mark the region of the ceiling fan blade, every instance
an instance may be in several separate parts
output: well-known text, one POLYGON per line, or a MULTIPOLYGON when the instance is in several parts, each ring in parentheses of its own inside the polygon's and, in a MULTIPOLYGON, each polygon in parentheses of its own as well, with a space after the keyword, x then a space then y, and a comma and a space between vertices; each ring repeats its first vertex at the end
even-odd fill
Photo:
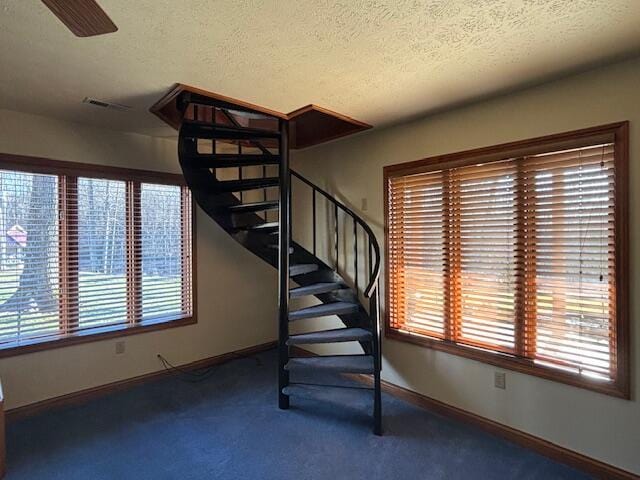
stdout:
POLYGON ((87 37, 109 33, 117 31, 117 27, 95 0, 41 0, 77 37, 87 37))

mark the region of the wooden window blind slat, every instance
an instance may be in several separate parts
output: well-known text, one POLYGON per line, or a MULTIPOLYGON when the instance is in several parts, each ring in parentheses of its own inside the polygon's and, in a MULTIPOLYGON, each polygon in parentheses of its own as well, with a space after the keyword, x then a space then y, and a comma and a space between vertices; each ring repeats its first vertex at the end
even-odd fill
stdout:
MULTIPOLYGON (((444 344, 460 345, 519 359, 518 368, 548 368, 614 385, 625 385, 626 379, 618 379, 621 343, 619 311, 619 248, 624 248, 617 223, 622 206, 617 203, 619 189, 618 162, 626 159, 625 144, 619 142, 620 127, 616 126, 608 142, 599 130, 592 145, 580 133, 576 148, 536 148, 533 141, 512 150, 523 152, 537 150, 537 154, 499 158, 497 153, 479 155, 493 157, 485 163, 455 157, 446 168, 446 155, 420 169, 414 161, 404 174, 400 166, 385 168, 386 198, 388 304, 388 329, 429 337, 444 344)), ((558 142, 569 147, 571 140, 563 137, 558 142)))

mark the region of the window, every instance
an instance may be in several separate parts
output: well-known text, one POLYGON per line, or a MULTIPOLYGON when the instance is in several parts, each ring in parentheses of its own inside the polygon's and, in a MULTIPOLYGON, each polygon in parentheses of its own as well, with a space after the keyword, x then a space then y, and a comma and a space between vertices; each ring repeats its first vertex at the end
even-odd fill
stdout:
POLYGON ((387 281, 387 336, 424 345, 512 369, 627 398, 629 394, 627 286, 627 123, 622 123, 445 156, 385 168, 387 281))
POLYGON ((192 203, 190 193, 179 175, 124 169, 101 167, 0 154, 0 356, 98 338, 122 335, 194 322, 192 219, 192 203))

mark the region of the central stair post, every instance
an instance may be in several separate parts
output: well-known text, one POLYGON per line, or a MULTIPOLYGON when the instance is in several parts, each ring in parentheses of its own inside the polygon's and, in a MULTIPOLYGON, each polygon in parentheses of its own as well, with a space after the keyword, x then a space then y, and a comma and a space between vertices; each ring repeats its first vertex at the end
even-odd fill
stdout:
POLYGON ((283 393, 283 389, 289 385, 289 373, 285 368, 289 358, 289 348, 287 344, 289 333, 289 285, 290 277, 289 273, 290 225, 290 185, 289 162, 289 126, 287 120, 280 120, 280 130, 279 153, 280 157, 279 176, 279 258, 278 262, 279 280, 279 331, 278 350, 279 362, 278 403, 280 409, 289 409, 289 396, 283 393))

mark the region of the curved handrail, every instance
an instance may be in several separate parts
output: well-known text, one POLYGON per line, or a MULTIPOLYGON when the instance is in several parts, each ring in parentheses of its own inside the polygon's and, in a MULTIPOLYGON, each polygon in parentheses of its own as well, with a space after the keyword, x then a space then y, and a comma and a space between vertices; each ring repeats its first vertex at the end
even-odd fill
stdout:
POLYGON ((369 299, 379 278, 381 265, 380 248, 376 237, 367 223, 351 209, 336 199, 331 195, 294 170, 290 169, 290 174, 303 182, 322 195, 339 208, 354 219, 363 229, 367 234, 375 253, 375 264, 368 284, 364 291, 365 297, 369 299))

